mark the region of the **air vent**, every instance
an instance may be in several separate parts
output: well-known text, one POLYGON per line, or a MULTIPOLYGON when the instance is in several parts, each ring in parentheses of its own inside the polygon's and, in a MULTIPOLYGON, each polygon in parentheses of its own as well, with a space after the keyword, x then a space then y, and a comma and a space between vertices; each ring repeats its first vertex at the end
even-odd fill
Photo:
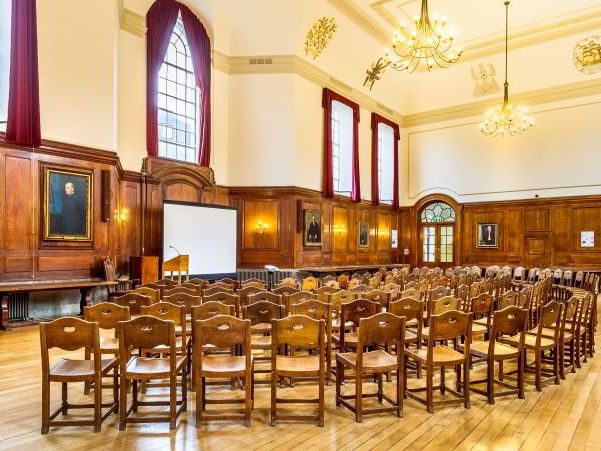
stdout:
POLYGON ((272 59, 271 57, 256 57, 252 58, 249 58, 249 64, 254 65, 256 65, 273 64, 272 59))

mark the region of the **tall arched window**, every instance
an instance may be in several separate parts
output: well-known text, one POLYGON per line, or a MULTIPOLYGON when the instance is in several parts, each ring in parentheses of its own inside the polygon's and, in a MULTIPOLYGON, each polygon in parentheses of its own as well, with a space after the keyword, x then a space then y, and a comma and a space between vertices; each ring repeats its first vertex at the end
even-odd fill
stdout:
POLYGON ((197 115, 199 99, 199 91, 196 84, 194 70, 184 26, 180 14, 173 30, 166 55, 158 74, 158 126, 159 156, 194 163, 198 161, 196 141, 198 133, 197 115))

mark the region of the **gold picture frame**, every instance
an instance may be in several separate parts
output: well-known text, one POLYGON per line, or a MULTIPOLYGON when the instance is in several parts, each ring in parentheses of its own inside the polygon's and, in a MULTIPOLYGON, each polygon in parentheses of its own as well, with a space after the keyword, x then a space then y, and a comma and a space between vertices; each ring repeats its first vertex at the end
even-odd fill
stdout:
POLYGON ((93 175, 92 171, 85 172, 80 170, 72 170, 67 168, 43 166, 43 241, 78 242, 92 241, 92 210, 93 188, 93 175))

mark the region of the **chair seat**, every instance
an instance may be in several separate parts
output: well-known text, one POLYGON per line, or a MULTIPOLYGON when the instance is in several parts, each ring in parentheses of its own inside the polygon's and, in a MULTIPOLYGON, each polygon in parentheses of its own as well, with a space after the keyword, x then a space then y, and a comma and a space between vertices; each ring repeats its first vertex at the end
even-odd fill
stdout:
MULTIPOLYGON (((576 326, 575 331, 575 332, 577 336, 581 336, 585 334, 586 330, 586 327, 584 326, 576 326)), ((570 321, 566 321, 566 330, 571 329, 572 327, 572 322, 570 321)))
POLYGON ((488 326, 488 318, 484 317, 486 318, 481 318, 473 320, 473 324, 479 324, 484 326, 488 326))
MULTIPOLYGON (((549 327, 543 327, 542 332, 542 336, 548 338, 553 339, 555 336, 555 328, 549 327)), ((571 333, 567 331, 568 327, 566 325, 566 330, 564 333, 564 341, 568 341, 571 339, 572 335, 571 333)), ((526 332, 531 335, 536 335, 537 331, 536 329, 526 332)))
POLYGON ((270 332, 272 327, 270 323, 256 323, 258 324, 251 325, 251 331, 256 332, 270 332))
MULTIPOLYGON (((169 377, 170 371, 170 358, 155 358, 133 357, 128 363, 126 367, 126 376, 129 376, 133 378, 146 378, 169 377)), ((182 367, 186 360, 186 356, 176 357, 176 369, 178 370, 182 367)))
MULTIPOLYGON (((497 341, 494 346, 493 354, 495 358, 508 358, 517 357, 519 353, 518 349, 512 346, 506 344, 500 343, 497 341)), ((486 358, 488 355, 490 343, 489 341, 478 341, 476 342, 472 342, 470 349, 470 353, 478 357, 486 358)))
POLYGON ((251 335, 251 348, 260 349, 271 349, 271 345, 272 341, 271 336, 267 336, 255 334, 251 335))
MULTIPOLYGON (((339 329, 340 327, 340 319, 336 318, 334 319, 332 319, 332 328, 335 329, 339 329)), ((353 322, 351 321, 346 321, 345 326, 346 327, 351 327, 353 326, 353 322)))
MULTIPOLYGON (((351 346, 355 347, 358 341, 358 332, 350 332, 344 334, 344 338, 345 346, 351 346)), ((337 343, 340 343, 340 335, 338 334, 333 334, 332 336, 332 340, 337 343)))
POLYGON ((488 331, 488 327, 485 325, 484 325, 477 323, 472 323, 472 333, 473 335, 477 335, 486 334, 488 331))
POLYGON ((314 355, 306 356, 282 356, 278 355, 276 358, 276 371, 279 375, 292 377, 297 375, 304 374, 304 373, 318 375, 320 369, 319 362, 319 356, 314 355))
MULTIPOLYGON (((71 379, 75 380, 82 379, 90 379, 94 377, 95 373, 93 360, 78 360, 61 358, 52 368, 49 373, 51 378, 71 379)), ((101 359, 101 373, 103 374, 117 362, 117 358, 101 359)))
POLYGON ((100 347, 101 353, 105 353, 107 354, 112 353, 117 354, 119 350, 119 339, 112 337, 101 337, 100 340, 100 347))
MULTIPOLYGON (((536 346, 536 335, 532 335, 529 333, 525 333, 525 346, 530 349, 534 349, 536 346)), ((519 343, 519 336, 513 336, 511 337, 500 337, 499 341, 516 347, 519 343)), ((541 337, 540 346, 543 348, 550 348, 554 346, 554 340, 546 337, 541 337)))
MULTIPOLYGON (((447 346, 433 346, 433 365, 451 365, 463 363, 465 359, 463 354, 447 346)), ((408 356, 425 363, 427 360, 427 355, 428 351, 426 347, 419 349, 406 349, 405 352, 408 356)))
MULTIPOLYGON (((216 355, 206 355, 202 357, 202 367, 201 371, 203 376, 216 377, 222 376, 223 374, 229 375, 233 373, 244 373, 246 369, 246 356, 216 355)), ((251 364, 252 362, 252 355, 251 357, 251 364)))
POLYGON ((408 343, 406 342, 412 343, 417 341, 417 333, 414 332, 410 330, 406 329, 405 332, 405 342, 408 343))
MULTIPOLYGON (((373 372, 383 372, 396 370, 398 363, 397 358, 382 350, 375 350, 377 351, 364 352, 363 355, 362 369, 366 372, 372 373, 373 372)), ((357 366, 357 354, 352 352, 345 353, 336 353, 336 359, 346 365, 356 368, 357 366)))

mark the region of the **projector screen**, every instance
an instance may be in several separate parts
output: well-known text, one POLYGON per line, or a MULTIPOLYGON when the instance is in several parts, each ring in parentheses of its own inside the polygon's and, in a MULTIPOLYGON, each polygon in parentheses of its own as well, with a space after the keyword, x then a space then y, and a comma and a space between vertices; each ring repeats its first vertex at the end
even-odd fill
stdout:
POLYGON ((166 201, 163 206, 163 261, 176 257, 179 253, 183 255, 189 255, 189 268, 191 276, 206 277, 222 277, 235 274, 237 269, 237 212, 236 208, 200 204, 166 201))

